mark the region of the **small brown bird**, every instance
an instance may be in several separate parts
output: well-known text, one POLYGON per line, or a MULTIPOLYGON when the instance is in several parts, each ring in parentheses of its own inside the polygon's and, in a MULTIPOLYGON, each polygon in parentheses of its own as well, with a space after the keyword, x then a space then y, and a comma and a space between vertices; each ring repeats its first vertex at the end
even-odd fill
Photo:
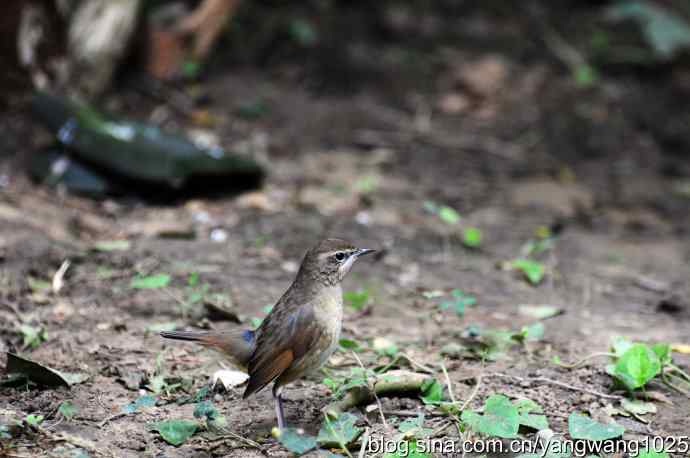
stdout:
POLYGON ((343 312, 341 282, 359 257, 371 253, 376 250, 355 248, 351 243, 338 239, 324 239, 307 252, 294 281, 256 330, 215 331, 203 332, 161 332, 161 336, 172 339, 191 341, 219 350, 235 364, 248 370, 249 378, 243 397, 247 397, 274 381, 273 391, 278 427, 283 429, 285 425, 281 395, 285 385, 322 366, 337 347, 341 331, 343 312))

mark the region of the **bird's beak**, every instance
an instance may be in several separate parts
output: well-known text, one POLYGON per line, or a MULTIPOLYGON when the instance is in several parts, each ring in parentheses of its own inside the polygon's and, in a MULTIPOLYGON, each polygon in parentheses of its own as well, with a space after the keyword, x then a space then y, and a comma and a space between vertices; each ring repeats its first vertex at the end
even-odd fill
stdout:
POLYGON ((378 250, 370 249, 359 249, 355 254, 356 257, 358 258, 362 256, 376 252, 378 250))

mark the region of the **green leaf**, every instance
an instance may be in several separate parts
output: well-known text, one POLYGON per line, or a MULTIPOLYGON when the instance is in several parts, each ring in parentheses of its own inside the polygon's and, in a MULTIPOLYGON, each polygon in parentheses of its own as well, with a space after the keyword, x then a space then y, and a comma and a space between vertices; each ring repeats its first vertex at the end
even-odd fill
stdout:
POLYGON ((52 290, 52 286, 51 282, 44 280, 35 278, 29 276, 27 280, 30 288, 33 292, 48 292, 52 290))
POLYGON ((317 436, 317 442, 322 446, 327 448, 344 447, 356 440, 362 432, 362 428, 355 426, 357 419, 355 415, 345 412, 339 414, 337 418, 333 420, 326 416, 317 436))
POLYGON ((670 344, 666 343, 657 343, 651 347, 654 352, 657 356, 661 364, 663 365, 671 363, 671 348, 670 344))
POLYGON ((473 227, 468 227, 463 230, 463 236, 462 243, 466 246, 470 248, 475 248, 480 246, 482 241, 482 234, 480 229, 473 227))
POLYGON ((44 416, 42 415, 38 415, 30 414, 25 417, 25 419, 26 423, 32 426, 38 426, 44 420, 44 416))
POLYGON ((669 456, 667 452, 663 451, 660 452, 653 449, 646 448, 648 449, 641 450, 637 455, 637 456, 633 458, 669 458, 669 456))
POLYGON ((132 279, 130 285, 131 288, 140 289, 154 289, 166 287, 170 283, 171 279, 170 275, 162 273, 164 274, 159 274, 147 276, 138 276, 132 279))
POLYGON ((66 401, 61 402, 58 408, 58 412, 67 419, 70 419, 76 414, 77 410, 73 403, 67 399, 66 401))
POLYGON ((148 382, 146 385, 154 394, 159 394, 168 387, 165 375, 159 374, 154 376, 150 377, 148 382))
POLYGON ((447 224, 452 225, 458 224, 461 218, 458 212, 454 209, 448 206, 441 206, 438 210, 438 215, 441 220, 447 224))
POLYGON ((342 338, 339 340, 339 344, 343 349, 352 350, 356 350, 360 348, 360 344, 356 341, 352 339, 342 338))
POLYGON ((20 325, 19 330, 23 337, 23 348, 37 348, 41 343, 46 341, 47 339, 44 327, 35 327, 27 325, 20 325))
POLYGON ((376 175, 366 175, 357 179, 354 184, 354 188, 361 194, 369 194, 375 191, 379 185, 379 181, 376 175))
POLYGON ((425 381, 422 385, 421 390, 421 396, 422 401, 426 404, 436 404, 440 403, 443 399, 443 386, 435 379, 430 379, 425 381))
POLYGON ((511 262, 511 267, 522 272, 525 277, 531 284, 536 285, 542 281, 545 273, 545 268, 543 264, 537 261, 526 259, 516 259, 511 262))
POLYGON ((650 349, 647 345, 636 343, 631 346, 617 361, 614 368, 614 375, 625 384, 625 386, 632 390, 642 387, 649 381, 659 374, 661 368, 661 364, 656 353, 650 349))
POLYGON ((182 62, 181 69, 181 74, 187 79, 193 79, 197 78, 201 71, 201 63, 195 60, 190 59, 186 59, 186 60, 182 62))
POLYGON ((195 272, 190 273, 187 280, 187 283, 189 287, 193 287, 197 285, 199 281, 199 273, 195 271, 195 272))
POLYGON ((117 251, 125 251, 131 249, 131 242, 127 240, 106 240, 104 241, 100 241, 93 244, 92 249, 96 251, 108 252, 117 251))
POLYGON ((518 411, 519 419, 520 424, 538 431, 549 428, 548 421, 545 415, 542 415, 543 410, 539 404, 529 399, 521 399, 515 402, 515 405, 518 411))
POLYGON ((145 407, 151 407, 156 405, 157 399, 155 395, 148 394, 141 396, 134 401, 122 407, 122 413, 132 413, 140 408, 145 407))
POLYGON ((450 300, 446 300, 439 303, 439 307, 444 310, 447 309, 452 308, 458 316, 463 316, 466 306, 470 306, 476 304, 476 297, 465 293, 459 289, 454 289, 450 292, 452 297, 450 300))
POLYGON ((316 45, 319 38, 317 30, 312 23, 304 19, 296 18, 290 22, 289 31, 292 38, 300 45, 306 47, 310 47, 316 45))
POLYGON ((215 407, 212 402, 208 400, 204 400, 196 404, 193 414, 195 418, 199 418, 212 419, 218 416, 219 412, 215 407))
POLYGON ((166 420, 152 424, 151 429, 158 432, 166 442, 174 446, 179 446, 192 436, 197 431, 198 425, 196 421, 181 419, 176 419, 174 420, 166 420))
POLYGON ((5 440, 13 439, 12 438, 13 436, 8 425, 2 424, 0 422, 0 439, 5 440))
POLYGON ((599 423, 589 417, 573 411, 568 418, 568 429, 570 436, 574 439, 582 439, 594 441, 600 441, 614 438, 622 436, 625 430, 623 426, 614 423, 610 424, 605 424, 599 423))
POLYGON ((474 431, 479 431, 479 426, 482 416, 478 413, 474 411, 468 410, 464 410, 461 415, 461 419, 468 427, 470 429, 474 431))
POLYGON ((327 377, 322 380, 322 383, 328 387, 332 392, 336 391, 340 383, 332 378, 327 377))
POLYGON ((298 455, 301 455, 315 448, 316 446, 316 438, 301 431, 299 431, 293 428, 285 428, 281 430, 274 428, 274 435, 279 442, 289 451, 298 455))
POLYGON ((519 428, 520 420, 517 407, 516 408, 506 396, 498 394, 494 394, 485 401, 483 413, 482 417, 479 422, 479 432, 492 436, 507 438, 512 438, 516 436, 519 428))
POLYGON ((672 9, 660 7, 649 1, 643 0, 628 0, 619 2, 608 9, 607 16, 613 20, 633 19, 638 22, 648 43, 660 57, 667 60, 673 58, 679 50, 690 48, 690 24, 681 16, 674 13, 672 9))
POLYGON ((433 456, 429 453, 423 452, 418 450, 417 440, 413 439, 396 443, 395 453, 386 453, 383 458, 430 458, 433 456))
POLYGON ((406 433, 404 437, 411 438, 420 438, 427 437, 433 433, 433 429, 424 427, 424 415, 421 411, 418 416, 413 418, 409 418, 399 423, 398 430, 402 433, 406 433))
MULTIPOLYGON (((467 410, 462 413, 461 417, 462 421, 466 423, 471 430, 491 436, 506 438, 512 438, 516 437, 520 424, 521 417, 517 407, 505 396, 500 394, 494 394, 485 401, 483 409, 483 415, 467 410)), ((535 408, 533 404, 524 404, 520 407, 525 415, 535 408)), ((534 419, 528 419, 526 416, 523 420, 531 422, 534 419)))
POLYGON ((595 69, 590 64, 584 63, 577 66, 574 71, 574 77, 577 84, 582 87, 590 87, 596 82, 597 78, 597 73, 595 69))
POLYGON ((367 303, 369 299, 369 292, 366 290, 359 290, 357 291, 347 291, 343 293, 343 299, 346 305, 356 310, 362 309, 367 303))
POLYGON ((536 322, 523 327, 518 335, 520 338, 519 340, 533 341, 537 341, 542 339, 545 331, 543 323, 539 322, 536 322))

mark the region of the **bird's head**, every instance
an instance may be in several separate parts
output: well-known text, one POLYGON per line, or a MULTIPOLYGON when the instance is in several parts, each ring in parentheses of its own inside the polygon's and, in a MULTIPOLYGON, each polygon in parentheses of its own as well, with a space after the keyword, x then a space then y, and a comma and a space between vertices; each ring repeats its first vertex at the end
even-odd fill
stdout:
POLYGON ((300 269, 300 274, 307 275, 313 279, 317 279, 331 286, 340 283, 348 273, 357 259, 362 256, 376 251, 372 249, 357 248, 352 244, 342 239, 328 238, 321 241, 309 250, 306 254, 300 269))

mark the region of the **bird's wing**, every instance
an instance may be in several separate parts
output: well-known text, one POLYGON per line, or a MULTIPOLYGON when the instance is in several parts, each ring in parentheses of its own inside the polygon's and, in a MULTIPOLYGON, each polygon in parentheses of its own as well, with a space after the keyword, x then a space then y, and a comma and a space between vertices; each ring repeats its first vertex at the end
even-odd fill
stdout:
POLYGON ((246 397, 260 390, 289 369, 293 362, 298 361, 317 344, 321 336, 322 332, 314 317, 313 307, 310 303, 297 307, 285 308, 277 306, 264 322, 261 327, 254 352, 248 364, 248 370, 250 378, 243 397, 246 397))

